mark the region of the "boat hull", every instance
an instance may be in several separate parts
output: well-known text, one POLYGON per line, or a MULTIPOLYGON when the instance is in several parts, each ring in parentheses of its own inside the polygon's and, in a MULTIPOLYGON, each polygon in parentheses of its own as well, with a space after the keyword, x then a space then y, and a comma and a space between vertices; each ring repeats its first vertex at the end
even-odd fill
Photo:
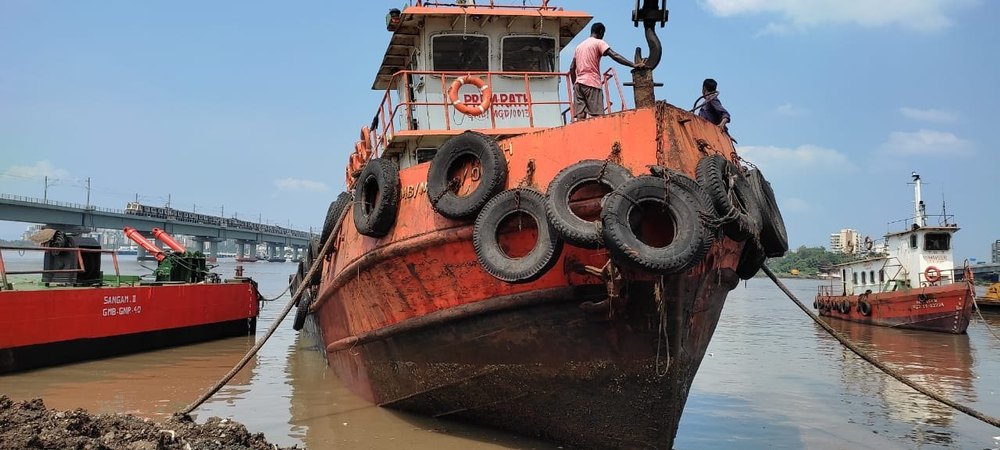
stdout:
MULTIPOLYGON (((510 284, 493 277, 479 264, 473 245, 473 223, 448 219, 434 212, 426 195, 427 163, 399 171, 402 193, 394 226, 382 239, 360 235, 351 219, 356 203, 352 203, 335 241, 337 250, 325 259, 320 287, 305 329, 320 333, 330 367, 354 393, 378 405, 483 424, 583 448, 671 448, 689 388, 717 324, 726 295, 738 282, 736 271, 744 245, 718 233, 705 258, 682 273, 662 276, 615 265, 621 276, 614 284, 595 272, 609 263, 609 252, 565 245, 548 270, 538 277, 510 284), (613 291, 615 300, 603 304, 613 291)), ((497 141, 509 168, 505 188, 529 187, 542 193, 557 173, 582 159, 613 160, 636 176, 650 173, 649 166, 667 167, 694 179, 697 162, 709 152, 733 155, 731 141, 717 127, 661 102, 654 107, 605 116, 497 141)), ((503 231, 512 244, 535 241, 530 228, 503 231)))
POLYGON ((631 294, 623 310, 609 318, 608 311, 587 312, 580 306, 586 301, 598 301, 607 294, 603 284, 485 300, 470 312, 427 321, 419 327, 400 326, 398 332, 385 333, 347 345, 330 344, 327 348, 330 365, 352 390, 381 406, 498 427, 583 448, 671 448, 690 385, 716 325, 727 293, 738 278, 731 269, 703 274, 689 274, 664 280, 662 296, 683 300, 666 302, 665 315, 661 316, 654 301, 656 282, 630 282, 631 294))
POLYGON ((72 287, 0 292, 0 373, 17 371, 233 336, 245 335, 254 332, 258 310, 258 298, 255 286, 247 280, 214 284, 171 284, 125 287, 72 287))
POLYGON ((861 296, 828 295, 818 294, 815 300, 821 316, 831 317, 856 322, 881 326, 961 334, 965 333, 971 319, 974 293, 967 283, 955 283, 946 285, 879 293, 867 294, 867 301, 871 307, 870 315, 862 314, 858 307, 861 296), (831 308, 823 305, 828 304, 837 305, 844 302, 850 305, 847 313, 843 313, 835 307, 831 308))

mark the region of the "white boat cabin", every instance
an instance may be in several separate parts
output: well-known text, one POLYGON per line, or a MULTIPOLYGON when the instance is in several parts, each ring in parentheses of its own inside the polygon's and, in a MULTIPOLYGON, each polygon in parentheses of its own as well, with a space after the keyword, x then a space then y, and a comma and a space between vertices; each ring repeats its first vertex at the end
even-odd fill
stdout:
MULTIPOLYGON (((371 126, 368 148, 377 156, 392 158, 402 169, 429 160, 448 137, 473 129, 500 138, 563 125, 572 120, 571 87, 568 73, 560 72, 560 52, 593 19, 590 15, 550 6, 546 0, 531 5, 521 1, 451 1, 444 3, 416 1, 401 10, 391 10, 387 18, 387 28, 393 33, 373 85, 373 90, 384 90, 385 94, 371 126), (459 111, 464 104, 479 109, 470 115, 459 111), (465 83, 452 89, 458 79, 465 83), (482 81, 479 89, 472 81, 482 81), (484 94, 491 94, 488 102, 484 94)), ((611 68, 605 76, 606 109, 624 109, 621 84, 611 68)))
POLYGON ((914 172, 915 196, 915 214, 913 218, 904 222, 906 230, 887 234, 882 242, 868 240, 861 246, 865 258, 835 266, 834 269, 840 271, 843 293, 832 292, 833 295, 859 295, 869 291, 875 293, 953 283, 958 281, 956 275, 961 275, 962 267, 956 268, 952 247, 952 237, 959 229, 958 225, 948 222, 952 219, 945 215, 940 216, 942 223, 936 226, 927 226, 927 216, 920 192, 921 182, 919 175, 914 172))

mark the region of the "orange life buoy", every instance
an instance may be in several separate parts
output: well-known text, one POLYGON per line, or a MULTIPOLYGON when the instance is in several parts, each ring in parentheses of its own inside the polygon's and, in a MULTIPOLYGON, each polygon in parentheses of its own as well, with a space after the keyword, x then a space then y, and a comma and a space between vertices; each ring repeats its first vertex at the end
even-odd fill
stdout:
POLYGON ((924 276, 928 282, 933 283, 940 281, 941 277, 941 271, 934 266, 929 266, 925 269, 924 276))
POLYGON ((350 166, 349 165, 345 167, 345 180, 348 190, 352 189, 355 183, 356 178, 354 177, 350 166))
POLYGON ((355 152, 362 161, 366 161, 370 158, 371 154, 370 150, 363 141, 357 141, 355 147, 355 152))
POLYGON ((474 117, 484 114, 486 110, 490 108, 492 104, 492 90, 482 79, 472 76, 458 77, 452 84, 449 91, 449 100, 459 112, 474 117), (466 104, 458 99, 458 95, 459 89, 465 84, 470 84, 478 88, 482 95, 482 100, 479 105, 471 106, 466 104))
MULTIPOLYGON (((373 146, 371 140, 371 134, 369 129, 367 126, 363 126, 360 133, 360 151, 364 157, 366 161, 371 158, 373 146)), ((359 150, 358 146, 356 144, 356 151, 359 150)))

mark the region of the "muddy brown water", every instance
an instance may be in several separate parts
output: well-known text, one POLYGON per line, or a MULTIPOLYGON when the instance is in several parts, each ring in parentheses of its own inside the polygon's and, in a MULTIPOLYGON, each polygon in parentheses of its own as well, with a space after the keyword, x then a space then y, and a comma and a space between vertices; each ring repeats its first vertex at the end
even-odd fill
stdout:
MULTIPOLYGON (((679 449, 757 449, 840 448, 877 449, 994 448, 1000 446, 1000 431, 926 398, 881 373, 845 349, 794 306, 768 279, 754 279, 731 292, 707 355, 693 384, 675 445, 679 449)), ((375 407, 356 397, 336 380, 312 342, 293 331, 288 317, 266 346, 234 380, 194 413, 199 423, 212 416, 228 417, 245 424, 251 432, 263 432, 272 443, 313 448, 376 449, 557 449, 556 445, 495 430, 426 418, 375 407)), ((93 412, 127 412, 159 420, 186 406, 230 369, 254 343, 250 336, 0 376, 0 392, 18 400, 41 397, 51 409, 85 408, 93 412)), ((833 325, 897 370, 955 400, 1000 417, 1000 343, 978 319, 970 326, 968 335, 950 335, 863 326, 830 319, 833 325)), ((242 264, 268 298, 280 293, 297 264, 260 262, 242 264)), ((288 300, 287 295, 263 308, 257 330, 261 336, 288 300)), ((802 301, 811 303, 819 281, 784 280, 802 301)), ((30 256, 12 258, 5 254, 9 271, 41 263, 30 256)), ((131 257, 122 257, 124 273, 139 273, 142 269, 131 257)), ((237 263, 223 259, 217 271, 230 277, 237 263)), ((1000 335, 1000 315, 986 315, 987 323, 1000 335)))

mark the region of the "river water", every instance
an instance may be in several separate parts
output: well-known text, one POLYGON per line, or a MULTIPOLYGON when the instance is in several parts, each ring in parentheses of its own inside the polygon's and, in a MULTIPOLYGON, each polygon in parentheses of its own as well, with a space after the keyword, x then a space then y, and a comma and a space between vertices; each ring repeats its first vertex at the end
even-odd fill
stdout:
MULTIPOLYGON (((731 292, 707 355, 692 387, 674 448, 680 449, 829 449, 1000 448, 1000 431, 926 398, 875 369, 842 346, 808 318, 767 279, 753 279, 731 292)), ((210 416, 231 417, 279 445, 313 448, 371 449, 557 449, 555 445, 498 431, 401 413, 373 406, 353 396, 326 367, 323 356, 307 338, 292 331, 290 316, 256 357, 228 385, 195 412, 199 423, 210 416)), ((85 408, 94 412, 127 412, 158 419, 186 406, 226 373, 255 342, 250 336, 57 367, 0 377, 0 392, 18 400, 41 397, 51 409, 85 408)), ((962 336, 863 326, 830 319, 832 324, 893 368, 959 402, 992 415, 1000 415, 1000 341, 992 336, 987 324, 1000 334, 1000 316, 986 316, 986 324, 976 320, 962 336)), ((296 263, 244 263, 245 274, 257 280, 265 297, 275 297, 283 291, 296 263)), ((261 310, 257 334, 262 336, 289 299, 287 293, 261 310)), ((801 301, 811 304, 818 282, 811 280, 784 280, 801 301)), ((40 258, 3 253, 9 270, 40 266, 40 258)), ((131 257, 122 257, 122 273, 137 274, 145 270, 131 257)), ((216 272, 231 277, 237 263, 222 259, 216 272)))

